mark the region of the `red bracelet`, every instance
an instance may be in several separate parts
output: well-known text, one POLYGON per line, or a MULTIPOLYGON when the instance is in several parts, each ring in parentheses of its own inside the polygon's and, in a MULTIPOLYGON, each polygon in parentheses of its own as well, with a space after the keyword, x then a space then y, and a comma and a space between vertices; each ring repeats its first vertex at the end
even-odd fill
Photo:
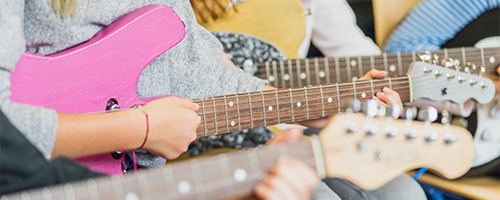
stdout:
POLYGON ((144 108, 140 105, 134 105, 136 106, 132 106, 134 107, 138 110, 144 113, 146 120, 147 129, 146 130, 146 135, 144 140, 142 144, 138 149, 142 149, 144 146, 148 138, 149 132, 149 118, 148 114, 144 108))

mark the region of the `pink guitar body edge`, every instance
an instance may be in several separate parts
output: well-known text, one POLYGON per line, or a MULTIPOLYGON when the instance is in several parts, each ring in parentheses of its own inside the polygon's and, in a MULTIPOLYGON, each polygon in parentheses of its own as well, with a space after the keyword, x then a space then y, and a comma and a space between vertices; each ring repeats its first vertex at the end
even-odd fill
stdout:
MULTIPOLYGON (((185 32, 184 24, 172 9, 163 5, 149 5, 138 9, 121 18, 99 32, 90 40, 72 48, 49 56, 42 56, 29 53, 25 53, 18 62, 10 77, 12 95, 10 99, 14 102, 53 109, 61 113, 80 113, 101 112, 105 110, 108 100, 113 99, 117 100, 121 108, 127 108, 133 105, 146 103, 137 97, 137 83, 142 70, 153 60, 177 44, 184 38, 185 32)), ((76 159, 80 162, 88 166, 94 171, 115 175, 123 174, 121 167, 121 159, 116 160, 108 153, 76 159)))

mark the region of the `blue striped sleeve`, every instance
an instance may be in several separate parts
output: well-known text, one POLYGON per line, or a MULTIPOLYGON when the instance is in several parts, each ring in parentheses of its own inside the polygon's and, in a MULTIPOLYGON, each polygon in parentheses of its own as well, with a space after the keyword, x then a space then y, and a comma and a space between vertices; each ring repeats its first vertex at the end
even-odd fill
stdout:
POLYGON ((389 53, 431 50, 439 50, 441 46, 456 35, 464 27, 483 13, 489 10, 496 8, 500 5, 500 0, 424 0, 416 5, 402 21, 394 31, 386 42, 384 47, 384 51, 389 53))

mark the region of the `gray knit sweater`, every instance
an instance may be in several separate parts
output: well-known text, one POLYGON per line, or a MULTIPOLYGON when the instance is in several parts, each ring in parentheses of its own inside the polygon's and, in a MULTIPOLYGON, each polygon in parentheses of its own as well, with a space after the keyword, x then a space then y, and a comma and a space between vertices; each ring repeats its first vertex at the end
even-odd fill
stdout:
MULTIPOLYGON (((222 61, 222 47, 214 37, 197 23, 188 0, 78 0, 76 17, 63 20, 55 16, 47 0, 0 0, 0 108, 17 128, 23 133, 26 138, 40 150, 47 159, 49 158, 55 141, 57 126, 57 115, 54 110, 13 103, 9 100, 10 94, 9 74, 24 51, 44 55, 51 54, 69 48, 89 39, 104 27, 121 17, 134 10, 148 4, 164 4, 174 9, 186 25, 186 36, 184 40, 151 63, 141 74, 138 86, 138 94, 141 98, 150 96, 171 94, 188 98, 198 98, 226 94, 262 90, 265 81, 253 77, 238 69, 233 69, 224 65, 222 61)), ((165 160, 146 154, 140 154, 138 158, 139 165, 151 167, 163 165, 165 160)))

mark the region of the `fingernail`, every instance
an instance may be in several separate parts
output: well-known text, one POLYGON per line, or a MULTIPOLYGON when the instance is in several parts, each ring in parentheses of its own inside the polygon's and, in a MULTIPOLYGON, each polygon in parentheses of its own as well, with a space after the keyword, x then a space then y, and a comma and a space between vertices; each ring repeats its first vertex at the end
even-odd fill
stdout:
POLYGON ((390 92, 392 90, 390 88, 384 87, 383 90, 383 92, 390 92))
POLYGON ((377 92, 376 96, 383 96, 385 94, 382 92, 377 92))
POLYGON ((388 72, 386 71, 381 71, 383 75, 383 76, 387 76, 388 74, 388 72))
POLYGON ((195 109, 198 110, 200 106, 198 106, 200 105, 196 103, 192 103, 195 105, 195 109))

